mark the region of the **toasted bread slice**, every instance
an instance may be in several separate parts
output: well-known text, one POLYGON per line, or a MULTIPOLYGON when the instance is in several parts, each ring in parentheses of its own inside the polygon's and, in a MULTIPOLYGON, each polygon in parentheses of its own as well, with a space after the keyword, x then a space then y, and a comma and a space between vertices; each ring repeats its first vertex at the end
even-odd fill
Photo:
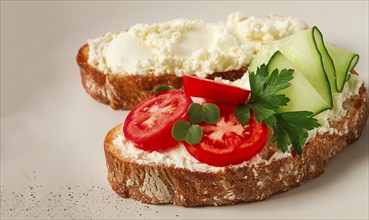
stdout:
MULTIPOLYGON (((111 106, 112 109, 116 110, 120 109, 127 110, 131 109, 139 103, 153 94, 152 92, 160 85, 170 85, 178 88, 182 88, 182 77, 179 77, 174 74, 165 74, 157 76, 155 75, 138 75, 116 74, 106 74, 99 70, 95 67, 88 63, 89 53, 89 48, 88 44, 81 47, 77 55, 77 62, 80 68, 80 72, 83 85, 88 94, 89 94, 96 100, 100 102, 111 106)), ((216 72, 208 76, 208 78, 213 79, 216 77, 221 77, 225 79, 233 81, 233 80, 241 78, 246 71, 247 67, 236 70, 221 72, 216 72)))
POLYGON ((247 163, 243 165, 233 165, 217 170, 199 171, 182 168, 155 161, 138 161, 129 156, 129 152, 122 151, 115 141, 122 133, 122 124, 115 127, 107 134, 104 144, 108 174, 108 179, 113 189, 121 196, 127 198, 132 198, 145 203, 155 204, 170 203, 182 206, 207 206, 228 205, 243 202, 249 202, 263 200, 281 192, 286 191, 322 174, 327 163, 339 152, 353 142, 358 139, 367 121, 369 114, 368 96, 363 84, 358 94, 351 97, 343 104, 347 112, 346 116, 330 125, 337 132, 319 134, 307 142, 303 148, 303 154, 299 155, 293 152, 286 157, 271 157, 274 153, 272 145, 269 140, 262 151, 260 156, 267 162, 257 163, 247 163))

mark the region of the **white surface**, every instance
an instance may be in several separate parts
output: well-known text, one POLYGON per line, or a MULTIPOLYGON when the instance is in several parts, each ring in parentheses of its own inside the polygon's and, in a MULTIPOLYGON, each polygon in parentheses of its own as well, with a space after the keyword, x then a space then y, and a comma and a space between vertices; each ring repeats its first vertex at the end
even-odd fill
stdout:
POLYGON ((262 202, 223 207, 185 208, 170 205, 156 206, 142 204, 129 199, 121 199, 112 191, 107 183, 105 161, 102 144, 107 131, 123 120, 127 112, 112 110, 89 97, 81 86, 79 72, 75 59, 78 48, 88 39, 97 37, 109 31, 117 31, 140 22, 150 23, 182 17, 212 21, 223 19, 231 12, 239 10, 248 15, 280 14, 300 17, 309 24, 318 26, 323 33, 326 40, 359 53, 360 59, 357 70, 368 85, 368 2, 339 1, 315 2, 199 2, 136 2, 8 2, 1 1, 1 218, 168 218, 185 219, 196 218, 231 218, 296 219, 301 218, 368 219, 368 126, 360 139, 330 162, 324 175, 286 193, 280 194, 262 202))

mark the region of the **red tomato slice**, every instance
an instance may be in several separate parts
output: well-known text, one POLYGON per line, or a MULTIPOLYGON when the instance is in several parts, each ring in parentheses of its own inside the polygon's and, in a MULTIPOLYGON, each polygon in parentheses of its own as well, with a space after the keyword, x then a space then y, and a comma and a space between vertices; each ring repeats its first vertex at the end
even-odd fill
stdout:
POLYGON ((155 95, 147 99, 138 105, 128 114, 123 127, 123 131, 126 138, 134 143, 138 148, 149 151, 163 150, 171 147, 179 143, 171 136, 171 130, 174 123, 178 120, 187 118, 187 111, 189 106, 192 102, 190 98, 181 90, 169 90, 155 95))
POLYGON ((182 80, 185 93, 189 96, 205 98, 206 99, 212 100, 215 102, 221 102, 237 104, 247 101, 251 91, 240 88, 222 83, 216 82, 212 80, 205 79, 187 75, 184 75, 182 80))
POLYGON ((221 115, 220 119, 217 124, 213 125, 204 123, 201 126, 203 130, 203 137, 200 143, 196 145, 192 145, 186 142, 184 142, 186 148, 191 155, 201 162, 214 166, 224 166, 233 164, 237 164, 250 159, 260 151, 262 150, 268 136, 268 127, 263 124, 258 122, 253 116, 251 116, 250 123, 243 126, 239 123, 233 112, 234 108, 225 108, 221 105, 217 105, 220 109, 221 115))

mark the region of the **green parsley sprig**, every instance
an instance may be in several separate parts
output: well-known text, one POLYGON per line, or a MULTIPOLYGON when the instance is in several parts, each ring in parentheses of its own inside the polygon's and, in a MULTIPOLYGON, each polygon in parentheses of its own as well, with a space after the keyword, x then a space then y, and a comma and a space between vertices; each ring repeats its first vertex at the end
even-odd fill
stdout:
POLYGON ((264 64, 257 68, 256 73, 252 72, 249 73, 249 78, 251 90, 251 96, 248 102, 239 104, 234 113, 242 125, 244 125, 249 122, 251 111, 258 122, 264 122, 265 124, 273 129, 273 134, 272 141, 277 143, 279 149, 280 149, 284 152, 288 150, 288 146, 291 145, 296 152, 300 154, 302 153, 302 148, 308 136, 308 131, 315 127, 319 126, 318 121, 312 117, 314 113, 307 111, 285 112, 282 113, 278 112, 279 107, 286 105, 291 100, 286 95, 277 93, 280 91, 290 86, 290 82, 293 78, 294 69, 284 69, 280 71, 277 69, 273 70, 269 77, 267 65, 264 64))

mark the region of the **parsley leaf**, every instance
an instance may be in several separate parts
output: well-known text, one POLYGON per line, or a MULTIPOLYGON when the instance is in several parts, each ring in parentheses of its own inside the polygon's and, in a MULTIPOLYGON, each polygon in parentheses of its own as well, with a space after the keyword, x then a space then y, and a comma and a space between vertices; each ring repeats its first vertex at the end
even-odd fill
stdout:
POLYGON ((319 124, 316 119, 312 117, 314 113, 306 111, 286 112, 280 113, 278 110, 280 106, 285 106, 291 100, 284 94, 279 94, 278 92, 290 86, 290 82, 293 78, 294 69, 284 69, 280 71, 276 68, 269 75, 267 65, 264 64, 257 68, 256 74, 253 72, 249 73, 249 77, 251 90, 251 96, 249 102, 239 104, 234 113, 241 125, 244 125, 249 122, 251 111, 252 111, 256 120, 263 123, 273 129, 272 141, 277 143, 279 149, 284 152, 287 151, 290 144, 297 153, 302 154, 302 148, 308 136, 308 131, 320 125, 319 124))
POLYGON ((305 143, 308 136, 308 131, 319 125, 318 121, 314 118, 312 118, 312 112, 304 111, 297 111, 295 112, 288 112, 278 113, 272 116, 268 120, 269 126, 273 128, 274 133, 272 139, 273 142, 277 142, 278 147, 284 152, 288 150, 288 146, 291 144, 293 148, 297 153, 302 154, 302 147, 305 143), (276 122, 274 123, 269 123, 269 120, 276 122))
POLYGON ((237 117, 239 122, 243 125, 247 124, 247 123, 250 119, 250 106, 246 104, 242 103, 238 105, 234 112, 234 115, 237 117))
POLYGON ((276 113, 279 107, 285 105, 289 102, 289 98, 282 94, 276 95, 275 93, 281 90, 286 88, 292 84, 288 83, 293 79, 293 74, 294 70, 290 69, 283 69, 279 74, 277 69, 272 72, 269 77, 267 67, 268 66, 264 64, 257 68, 256 74, 253 72, 250 73, 249 78, 250 79, 251 95, 249 102, 247 103, 253 111, 256 119, 261 122, 270 116, 276 113))

